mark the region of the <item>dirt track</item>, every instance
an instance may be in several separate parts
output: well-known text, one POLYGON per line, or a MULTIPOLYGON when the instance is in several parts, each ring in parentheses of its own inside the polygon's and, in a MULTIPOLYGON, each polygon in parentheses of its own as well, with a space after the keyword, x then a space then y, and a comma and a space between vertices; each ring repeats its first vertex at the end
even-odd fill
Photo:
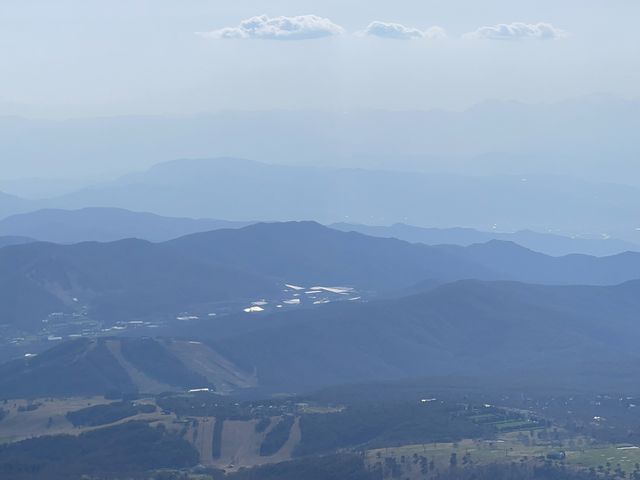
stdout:
POLYGON ((271 456, 260 456, 260 448, 268 432, 272 430, 281 419, 274 417, 270 426, 267 430, 261 433, 256 432, 255 427, 258 420, 244 421, 226 421, 222 433, 222 446, 221 457, 215 461, 216 465, 227 470, 236 470, 240 468, 279 462, 290 460, 294 450, 299 443, 301 438, 299 419, 297 419, 292 427, 288 440, 278 452, 271 456))

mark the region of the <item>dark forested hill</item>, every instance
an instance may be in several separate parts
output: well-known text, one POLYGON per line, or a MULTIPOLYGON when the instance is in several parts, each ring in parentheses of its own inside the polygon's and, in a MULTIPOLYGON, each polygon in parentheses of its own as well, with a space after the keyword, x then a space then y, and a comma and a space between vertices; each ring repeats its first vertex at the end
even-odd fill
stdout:
POLYGON ((443 286, 421 295, 366 304, 336 304, 305 312, 290 312, 275 316, 272 321, 278 327, 254 331, 213 343, 226 355, 246 368, 257 367, 260 383, 290 389, 311 388, 316 386, 376 379, 457 374, 484 377, 503 375, 511 381, 519 379, 522 372, 529 372, 529 381, 559 382, 569 373, 571 382, 578 384, 589 379, 594 382, 628 382, 637 372, 637 344, 640 339, 640 326, 637 322, 637 312, 640 307, 640 281, 613 287, 573 287, 535 286, 517 283, 464 281, 443 286))
POLYGON ((382 239, 355 233, 347 233, 328 228, 314 222, 288 222, 284 223, 262 223, 235 230, 222 230, 186 236, 165 244, 191 257, 253 271, 293 283, 350 285, 378 290, 386 290, 405 287, 426 279, 435 279, 446 281, 464 278, 476 278, 491 279, 498 278, 490 266, 482 265, 456 251, 411 244, 394 239, 382 239))
POLYGON ((37 326, 52 312, 74 312, 83 307, 93 317, 115 321, 132 319, 153 314, 172 315, 195 306, 214 302, 254 300, 281 291, 285 283, 344 285, 382 291, 405 288, 424 279, 447 281, 462 278, 496 278, 490 268, 478 265, 454 252, 442 251, 395 240, 381 239, 340 232, 310 222, 302 223, 262 224, 237 230, 229 229, 196 234, 161 244, 132 239, 108 243, 88 242, 70 245, 34 243, 3 248, 0 252, 0 323, 19 325, 26 329, 37 326))
POLYGON ((72 245, 60 245, 45 243, 33 243, 0 249, 0 318, 2 323, 19 324, 23 327, 36 325, 51 312, 74 311, 81 307, 87 307, 90 314, 99 318, 130 319, 141 315, 174 313, 194 304, 254 297, 276 291, 278 287, 270 280, 255 274, 192 259, 159 245, 139 240, 125 240, 111 243, 84 243, 72 245))
MULTIPOLYGON (((362 303, 343 302, 312 309, 289 311, 253 320, 236 317, 195 322, 172 332, 184 342, 130 343, 126 339, 118 347, 125 359, 164 384, 183 385, 174 378, 184 379, 210 371, 189 362, 184 348, 197 349, 198 364, 233 365, 237 372, 255 372, 255 385, 247 373, 237 373, 234 378, 247 378, 231 388, 257 386, 267 391, 297 392, 340 383, 450 375, 517 384, 524 377, 527 384, 588 386, 592 388, 635 388, 634 378, 639 374, 637 347, 640 337, 637 312, 640 307, 640 281, 612 287, 539 286, 508 282, 461 281, 441 286, 421 295, 362 303), (181 358, 186 370, 169 379, 163 376, 174 369, 160 367, 168 354, 181 358), (235 332, 222 323, 239 325, 235 332), (197 339, 200 347, 188 342, 197 339)), ((69 379, 86 377, 64 373, 70 368, 97 368, 102 361, 77 364, 77 359, 90 359, 101 351, 98 343, 80 355, 64 355, 73 361, 61 364, 52 352, 65 352, 63 345, 31 362, 23 360, 7 364, 0 370, 1 387, 5 392, 39 384, 32 379, 48 378, 50 371, 69 379)), ((110 372, 118 372, 123 360, 113 363, 113 345, 108 364, 115 367, 99 367, 110 372)), ((118 375, 114 377, 125 383, 129 377, 118 375)), ((188 385, 200 384, 197 376, 188 385)), ((89 375, 97 382, 101 375, 89 375)))
POLYGON ((198 461, 198 453, 188 442, 175 433, 161 427, 154 427, 142 422, 129 422, 119 425, 86 432, 76 436, 71 435, 44 436, 0 446, 0 475, 3 479, 20 480, 46 479, 51 480, 80 480, 88 477, 108 479, 125 478, 150 478, 151 472, 156 469, 185 468, 196 465, 198 461))
POLYGON ((345 286, 367 291, 370 297, 375 294, 405 291, 421 291, 416 285, 435 285, 463 279, 498 280, 513 280, 533 283, 611 285, 640 278, 640 253, 626 253, 609 257, 594 257, 579 255, 552 257, 531 251, 510 242, 494 241, 467 247, 412 244, 395 239, 371 237, 353 232, 342 232, 311 222, 254 224, 238 229, 225 229, 193 234, 159 244, 132 239, 108 243, 88 242, 70 245, 32 243, 0 248, 0 323, 34 327, 51 312, 74 312, 81 308, 97 319, 129 320, 148 315, 171 315, 210 303, 254 300, 281 292, 285 283, 313 286, 345 286))
POLYGON ((41 396, 103 394, 111 390, 125 392, 135 391, 135 385, 124 369, 110 352, 105 341, 95 342, 85 339, 80 339, 59 345, 35 357, 20 359, 0 365, 0 388, 8 398, 13 398, 41 396))
POLYGON ((554 257, 535 252, 511 242, 497 240, 465 247, 449 245, 430 246, 410 243, 391 238, 370 237, 359 233, 337 231, 312 222, 288 222, 284 223, 262 223, 235 230, 222 230, 191 235, 168 242, 167 245, 199 258, 249 269, 293 282, 339 282, 377 289, 401 288, 424 280, 435 279, 443 282, 460 279, 505 279, 547 284, 587 284, 610 285, 640 278, 640 253, 630 252, 608 257, 577 255, 554 257))
POLYGON ((77 339, 60 344, 38 355, 14 360, 0 365, 0 390, 4 398, 81 395, 103 395, 110 392, 123 393, 161 393, 167 391, 183 391, 193 388, 207 388, 220 391, 232 387, 243 388, 251 384, 251 374, 243 371, 230 362, 220 363, 220 356, 208 347, 191 342, 166 339, 104 337, 99 339, 77 339))

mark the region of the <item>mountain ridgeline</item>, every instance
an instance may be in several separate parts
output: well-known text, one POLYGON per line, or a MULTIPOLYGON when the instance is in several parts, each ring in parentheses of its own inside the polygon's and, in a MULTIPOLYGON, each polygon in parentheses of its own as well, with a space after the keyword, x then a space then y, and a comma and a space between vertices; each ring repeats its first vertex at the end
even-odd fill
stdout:
POLYGON ((597 238, 576 236, 572 237, 563 236, 550 233, 541 233, 528 230, 524 230, 508 233, 493 231, 488 232, 467 228, 425 228, 399 223, 388 226, 377 226, 343 223, 336 223, 329 226, 342 231, 353 231, 372 236, 387 238, 396 238, 414 243, 422 243, 430 245, 440 245, 447 244, 465 246, 497 240, 513 242, 532 250, 554 256, 561 256, 573 254, 581 254, 597 256, 609 256, 628 251, 640 251, 640 245, 620 240, 603 237, 597 238))
POLYGON ((0 192, 0 218, 19 213, 25 212, 33 209, 34 207, 30 201, 20 198, 16 196, 0 192))
POLYGON ((48 314, 59 311, 72 313, 84 308, 91 316, 110 321, 126 321, 154 315, 170 315, 219 302, 242 302, 271 297, 282 291, 284 284, 348 286, 378 294, 400 293, 423 283, 438 284, 466 279, 507 280, 547 284, 613 285, 638 278, 640 270, 640 254, 631 252, 602 258, 579 255, 552 257, 534 252, 509 242, 494 241, 469 247, 419 245, 393 239, 369 237, 358 233, 337 231, 312 222, 257 224, 238 229, 226 229, 190 235, 162 243, 153 243, 133 239, 107 243, 86 242, 70 245, 34 242, 0 249, 1 323, 20 326, 27 330, 37 327, 48 314))
POLYGON ((130 238, 134 238, 157 242, 165 241, 193 233, 224 228, 236 228, 248 225, 251 222, 235 222, 219 220, 164 217, 150 213, 136 212, 114 208, 83 208, 78 210, 44 209, 11 216, 0 220, 0 235, 26 237, 48 242, 69 244, 89 241, 110 242, 130 238))
POLYGON ((27 237, 8 235, 6 236, 0 236, 0 248, 7 246, 15 245, 19 245, 31 242, 35 240, 27 237))
MULTIPOLYGON (((527 175, 473 176, 469 175, 301 166, 276 165, 235 158, 171 160, 143 171, 44 200, 27 202, 32 208, 80 209, 88 206, 119 208, 175 217, 275 220, 314 220, 328 224, 348 218, 350 222, 377 223, 399 222, 440 227, 467 226, 486 230, 494 225, 509 231, 529 228, 539 231, 560 231, 570 234, 601 232, 639 244, 634 205, 640 204, 640 189, 636 187, 589 182, 567 176, 527 175)), ((10 201, 4 212, 10 212, 10 201)), ((23 204, 18 212, 25 212, 23 204)))
MULTIPOLYGON (((157 242, 167 241, 191 234, 222 229, 240 228, 257 222, 244 222, 197 218, 168 217, 144 212, 136 212, 119 208, 94 207, 69 210, 47 208, 0 219, 0 246, 24 242, 31 239, 66 244, 92 241, 107 242, 133 238, 157 242)), ((448 244, 464 246, 496 240, 511 241, 535 251, 555 256, 577 253, 599 256, 606 256, 624 252, 640 250, 640 245, 603 236, 575 236, 571 237, 550 233, 542 233, 525 230, 511 233, 502 233, 495 230, 483 231, 467 228, 425 228, 398 223, 390 226, 376 226, 342 223, 328 225, 335 229, 348 232, 353 231, 374 237, 395 238, 409 242, 436 245, 448 244)))

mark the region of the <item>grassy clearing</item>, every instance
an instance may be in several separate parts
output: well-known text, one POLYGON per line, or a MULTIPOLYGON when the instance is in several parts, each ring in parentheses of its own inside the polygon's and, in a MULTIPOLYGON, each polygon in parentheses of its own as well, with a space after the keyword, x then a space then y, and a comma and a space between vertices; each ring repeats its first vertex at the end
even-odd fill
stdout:
POLYGON ((36 436, 72 433, 76 430, 66 417, 66 413, 89 407, 109 403, 109 401, 101 397, 94 397, 90 398, 48 399, 38 399, 30 402, 25 400, 11 400, 1 407, 9 413, 0 423, 0 443, 17 441, 36 436), (36 405, 35 410, 26 410, 27 405, 36 405))
POLYGON ((554 450, 548 446, 525 446, 517 440, 517 435, 512 433, 493 441, 481 440, 466 440, 456 443, 437 443, 421 445, 410 445, 392 448, 378 449, 367 452, 367 458, 372 462, 379 458, 394 457, 398 459, 402 457, 413 457, 414 454, 426 457, 440 467, 444 467, 448 465, 452 453, 456 453, 461 458, 466 454, 470 455, 471 460, 475 463, 486 464, 497 462, 511 462, 543 456, 554 450))
MULTIPOLYGON (((74 427, 67 417, 68 413, 82 410, 91 407, 102 406, 114 402, 101 397, 75 397, 63 399, 55 399, 47 398, 30 401, 22 400, 12 400, 1 406, 9 414, 0 421, 0 444, 9 443, 40 436, 65 434, 76 435, 95 429, 127 422, 133 420, 138 420, 156 423, 164 423, 173 430, 172 421, 176 419, 174 415, 162 415, 159 410, 149 413, 139 413, 107 424, 95 426, 82 426, 74 427), (33 410, 26 408, 30 405, 36 405, 33 410)), ((155 406, 153 399, 141 399, 135 403, 155 406)))
POLYGON ((458 443, 437 443, 421 445, 408 445, 399 447, 370 450, 366 453, 367 463, 372 464, 391 457, 399 461, 403 457, 409 459, 416 455, 425 457, 441 469, 448 467, 452 452, 456 453, 459 461, 466 454, 474 464, 484 465, 494 463, 528 461, 534 459, 545 459, 549 453, 561 451, 566 453, 565 464, 570 467, 585 469, 602 467, 607 468, 607 462, 613 472, 618 466, 628 473, 635 469, 636 464, 640 464, 640 448, 630 445, 592 445, 584 438, 574 438, 566 442, 561 446, 542 443, 525 445, 522 441, 522 432, 511 432, 500 436, 495 440, 464 440, 458 443))
POLYGON ((627 445, 621 446, 594 447, 581 451, 567 452, 567 463, 584 467, 585 468, 597 468, 600 466, 605 466, 608 462, 614 470, 618 464, 627 472, 633 471, 636 463, 640 463, 640 448, 631 448, 627 445))

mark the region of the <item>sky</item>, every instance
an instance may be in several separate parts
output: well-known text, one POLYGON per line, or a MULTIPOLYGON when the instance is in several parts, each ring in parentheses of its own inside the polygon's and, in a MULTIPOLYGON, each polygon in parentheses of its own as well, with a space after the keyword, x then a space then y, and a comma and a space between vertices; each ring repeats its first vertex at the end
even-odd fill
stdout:
POLYGON ((393 0, 55 0, 1 0, 0 5, 0 115, 57 118, 127 115, 188 115, 229 110, 312 109, 343 111, 358 109, 411 110, 445 109, 457 111, 488 100, 515 100, 528 103, 553 102, 602 92, 628 99, 640 97, 640 2, 633 0, 393 0))

